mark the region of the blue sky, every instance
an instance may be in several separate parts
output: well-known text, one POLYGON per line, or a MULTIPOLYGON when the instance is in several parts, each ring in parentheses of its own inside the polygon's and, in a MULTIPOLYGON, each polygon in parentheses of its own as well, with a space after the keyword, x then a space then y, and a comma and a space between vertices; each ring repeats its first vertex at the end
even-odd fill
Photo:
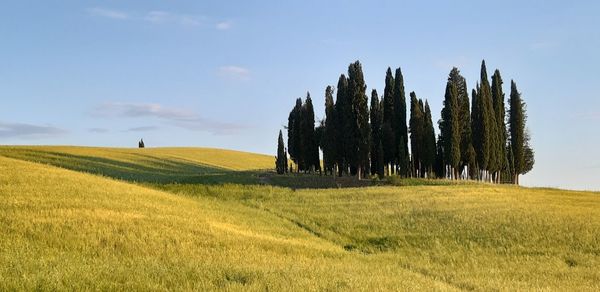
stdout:
POLYGON ((458 66, 471 88, 478 79, 481 59, 486 59, 489 76, 497 68, 502 72, 507 98, 511 79, 515 80, 528 106, 528 122, 536 155, 535 169, 521 180, 527 185, 600 190, 600 93, 599 89, 600 3, 593 1, 564 2, 559 1, 505 1, 497 2, 477 1, 412 2, 389 1, 221 1, 1 1, 0 10, 0 144, 64 144, 132 147, 142 137, 148 146, 205 146, 236 149, 273 154, 276 149, 276 136, 296 98, 311 92, 319 119, 323 117, 324 90, 327 85, 334 85, 349 63, 357 59, 362 62, 368 88, 382 92, 386 67, 402 67, 407 91, 429 100, 435 120, 439 119, 446 78, 452 66, 458 66))

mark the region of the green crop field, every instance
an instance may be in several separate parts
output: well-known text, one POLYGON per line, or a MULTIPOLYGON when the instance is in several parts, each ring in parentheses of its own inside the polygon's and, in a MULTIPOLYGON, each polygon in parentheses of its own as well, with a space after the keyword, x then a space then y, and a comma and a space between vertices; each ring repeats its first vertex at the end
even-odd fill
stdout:
POLYGON ((0 290, 297 290, 301 291, 340 290, 590 290, 600 290, 600 193, 439 181, 419 180, 361 183, 310 176, 276 176, 263 170, 274 167, 274 157, 241 152, 201 148, 150 148, 144 149, 10 146, 0 148, 0 290), (340 185, 355 186, 361 187, 335 188, 340 185))

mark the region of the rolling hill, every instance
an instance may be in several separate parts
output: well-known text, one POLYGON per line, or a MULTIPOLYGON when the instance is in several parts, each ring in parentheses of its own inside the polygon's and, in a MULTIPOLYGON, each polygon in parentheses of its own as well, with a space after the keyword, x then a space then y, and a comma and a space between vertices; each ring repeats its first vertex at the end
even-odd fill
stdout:
POLYGON ((475 183, 428 186, 382 186, 336 189, 304 188, 293 189, 271 185, 260 170, 273 167, 273 157, 248 153, 202 148, 171 148, 141 149, 19 146, 0 149, 0 290, 88 290, 127 289, 154 290, 454 290, 600 290, 600 197, 598 193, 488 185, 475 183))

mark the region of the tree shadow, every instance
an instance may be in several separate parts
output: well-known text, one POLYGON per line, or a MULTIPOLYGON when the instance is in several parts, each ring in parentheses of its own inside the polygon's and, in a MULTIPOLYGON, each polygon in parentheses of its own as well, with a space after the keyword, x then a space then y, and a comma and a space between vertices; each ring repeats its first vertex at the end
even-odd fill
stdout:
POLYGON ((79 155, 53 151, 28 149, 19 149, 15 150, 2 151, 2 155, 7 157, 55 166, 76 171, 89 173, 132 182, 165 184, 174 183, 215 184, 259 184, 258 171, 234 171, 180 159, 161 159, 153 156, 140 153, 126 153, 135 157, 140 157, 135 162, 131 162, 94 156, 79 155))

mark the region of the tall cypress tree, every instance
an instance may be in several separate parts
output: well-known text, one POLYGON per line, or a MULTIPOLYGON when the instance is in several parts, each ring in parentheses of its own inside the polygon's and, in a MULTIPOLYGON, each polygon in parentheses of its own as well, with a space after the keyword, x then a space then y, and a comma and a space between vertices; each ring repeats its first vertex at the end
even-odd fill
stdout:
MULTIPOLYGON (((299 168, 301 155, 302 152, 301 147, 301 142, 300 133, 301 129, 300 122, 300 117, 302 109, 302 99, 298 98, 294 107, 291 111, 288 118, 288 124, 287 128, 288 132, 288 152, 291 159, 296 165, 299 168)), ((290 173, 292 170, 290 168, 290 173)), ((300 169, 296 169, 299 171, 300 169)))
POLYGON ((279 174, 283 174, 288 171, 287 170, 287 157, 285 149, 284 141, 283 140, 282 132, 280 129, 278 139, 278 146, 276 160, 276 172, 279 174))
MULTIPOLYGON (((515 184, 519 184, 519 175, 523 173, 527 169, 525 161, 525 154, 527 147, 527 141, 525 133, 526 113, 525 104, 521 98, 521 94, 519 93, 515 82, 511 80, 511 90, 509 103, 510 107, 509 112, 509 118, 510 144, 512 149, 513 167, 513 181, 515 184)), ((533 156, 533 151, 531 151, 531 156, 533 156)))
POLYGON ((325 171, 325 174, 330 173, 334 176, 335 164, 337 160, 336 149, 336 131, 335 114, 335 110, 333 98, 333 89, 331 86, 327 86, 325 93, 325 112, 326 116, 324 124, 324 129, 322 145, 323 153, 323 159, 325 171))
POLYGON ((339 78, 337 86, 337 93, 336 97, 334 121, 336 126, 336 147, 338 170, 339 177, 344 173, 348 173, 350 154, 353 150, 352 139, 352 108, 351 99, 349 98, 348 79, 343 73, 339 78))
POLYGON ((491 94, 491 90, 487 76, 485 61, 483 61, 481 68, 481 79, 473 93, 472 112, 473 143, 477 156, 477 160, 479 171, 479 178, 483 179, 487 178, 487 171, 494 169, 495 155, 492 155, 492 147, 494 139, 493 137, 494 133, 495 123, 492 99, 491 94))
POLYGON ((382 127, 383 117, 382 113, 381 104, 378 97, 377 91, 373 89, 371 94, 370 113, 371 135, 372 139, 370 156, 371 158, 371 175, 379 174, 379 169, 383 167, 382 162, 379 161, 380 155, 384 155, 380 151, 380 146, 382 149, 382 127))
POLYGON ((393 95, 394 97, 394 111, 395 115, 394 119, 396 122, 391 126, 393 127, 396 140, 396 148, 398 148, 398 152, 396 158, 399 170, 401 175, 406 176, 408 173, 408 161, 409 163, 408 147, 407 111, 405 93, 403 76, 400 68, 397 68, 395 74, 393 95))
POLYGON ((398 146, 394 130, 396 123, 396 119, 394 101, 394 87, 395 81, 390 67, 389 66, 386 72, 385 85, 383 100, 383 106, 382 145, 384 157, 384 164, 389 165, 392 172, 395 167, 394 163, 398 154, 398 146))
POLYGON ((460 146, 461 136, 460 111, 459 104, 459 95, 457 85, 460 85, 460 80, 453 80, 458 74, 458 70, 454 67, 450 74, 447 82, 444 102, 444 106, 441 112, 441 119, 439 123, 440 127, 440 131, 444 149, 446 163, 450 166, 451 173, 453 178, 457 179, 459 167, 461 160, 461 150, 460 146))
POLYGON ((417 177, 421 175, 420 171, 422 166, 422 151, 423 147, 422 145, 423 139, 424 115, 422 107, 422 103, 417 98, 415 93, 411 91, 410 96, 411 100, 410 119, 409 123, 410 127, 410 133, 412 166, 413 168, 412 170, 413 176, 417 177))
POLYGON ((317 141, 315 135, 315 125, 314 110, 310 93, 307 92, 307 96, 303 107, 301 124, 302 129, 301 136, 302 145, 301 149, 303 150, 302 155, 304 163, 305 169, 306 171, 320 170, 320 162, 317 141))
POLYGON ((469 168, 469 172, 471 173, 475 166, 475 153, 472 144, 471 116, 470 109, 469 95, 466 80, 460 73, 460 72, 457 68, 453 68, 450 74, 450 79, 452 83, 454 83, 457 89, 458 97, 459 119, 460 129, 460 158, 459 173, 463 173, 467 165, 469 168))
POLYGON ((504 94, 502 88, 503 82, 499 70, 496 69, 492 77, 492 82, 491 89, 495 120, 496 124, 495 131, 496 136, 494 148, 496 153, 496 170, 495 179, 497 183, 500 183, 502 171, 507 168, 506 141, 507 137, 505 121, 505 115, 504 94))
POLYGON ((486 138, 484 141, 488 152, 487 177, 488 181, 493 177, 490 175, 499 169, 497 146, 497 127, 493 103, 491 88, 487 75, 487 71, 485 61, 482 61, 481 76, 481 90, 480 97, 483 102, 484 110, 482 111, 484 119, 484 131, 487 132, 486 138))
POLYGON ((433 170, 435 165, 436 155, 436 143, 435 132, 432 120, 431 110, 427 100, 425 102, 424 124, 423 149, 423 161, 425 172, 429 177, 433 170))
POLYGON ((368 167, 370 146, 370 131, 369 118, 368 99, 365 93, 366 87, 362 70, 362 66, 358 60, 350 65, 348 69, 349 81, 349 91, 352 98, 353 119, 353 140, 355 147, 355 151, 353 156, 351 162, 356 170, 357 178, 361 179, 364 169, 368 167))
POLYGON ((477 179, 482 179, 482 171, 487 165, 487 154, 483 150, 483 141, 484 137, 482 122, 483 122, 481 110, 481 101, 479 97, 480 87, 479 82, 472 91, 472 113, 471 117, 472 137, 473 145, 475 150, 476 156, 477 171, 476 176, 477 179))

